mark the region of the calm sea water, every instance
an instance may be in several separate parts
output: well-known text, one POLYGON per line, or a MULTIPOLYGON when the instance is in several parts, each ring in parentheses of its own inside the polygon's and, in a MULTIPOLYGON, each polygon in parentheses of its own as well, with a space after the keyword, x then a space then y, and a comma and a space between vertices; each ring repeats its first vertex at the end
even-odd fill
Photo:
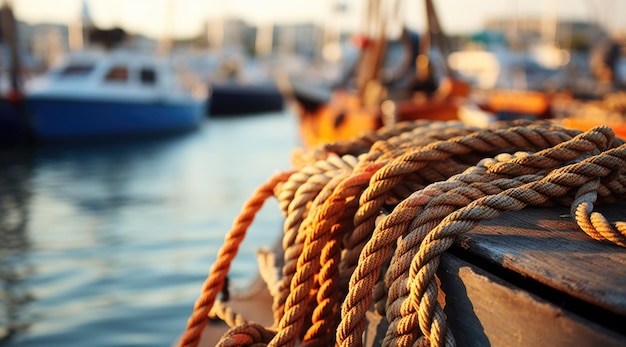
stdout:
MULTIPOLYGON (((229 229, 244 203, 259 185, 275 172, 290 168, 289 156, 293 147, 299 145, 294 116, 286 112, 223 119, 208 118, 199 131, 158 139, 111 144, 41 147, 0 157, 0 346, 171 346, 183 331, 202 284, 229 229)), ((280 231, 282 220, 276 201, 270 199, 257 217, 231 269, 231 285, 243 288, 256 272, 255 249, 272 245, 280 231)))

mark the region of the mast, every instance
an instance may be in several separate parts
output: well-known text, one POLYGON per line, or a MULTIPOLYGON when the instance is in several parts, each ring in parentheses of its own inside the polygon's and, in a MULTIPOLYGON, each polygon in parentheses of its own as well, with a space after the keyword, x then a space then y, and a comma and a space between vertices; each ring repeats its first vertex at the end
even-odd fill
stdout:
POLYGON ((435 45, 436 45, 441 54, 444 59, 443 63, 446 73, 448 77, 453 77, 454 74, 448 63, 447 58, 451 51, 451 48, 441 25, 435 8, 432 0, 425 0, 428 27, 427 34, 435 45))
POLYGON ((69 24, 68 28, 69 36, 69 42, 68 42, 70 50, 75 51, 83 50, 88 43, 88 33, 93 27, 93 21, 90 12, 88 3, 84 0, 82 2, 81 12, 80 16, 78 20, 74 22, 69 24))
POLYGON ((175 13, 176 7, 174 1, 168 0, 164 19, 165 23, 163 36, 158 43, 158 53, 164 55, 170 54, 173 47, 173 32, 175 24, 175 13))
POLYGON ((17 41, 17 36, 16 21, 13 12, 11 2, 10 0, 6 0, 2 6, 1 10, 2 32, 3 39, 7 45, 10 53, 10 78, 11 86, 7 98, 12 101, 16 101, 21 100, 22 96, 21 88, 20 73, 21 68, 20 64, 19 49, 17 41))

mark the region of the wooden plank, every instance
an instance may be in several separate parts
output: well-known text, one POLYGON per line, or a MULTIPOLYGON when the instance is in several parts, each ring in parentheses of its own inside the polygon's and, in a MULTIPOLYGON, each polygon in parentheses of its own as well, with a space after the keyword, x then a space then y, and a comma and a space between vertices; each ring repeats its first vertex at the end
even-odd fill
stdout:
MULTIPOLYGON (((562 207, 549 208, 527 208, 521 211, 507 212, 493 220, 483 222, 473 230, 459 238, 456 245, 467 254, 486 261, 480 266, 489 268, 489 264, 497 265, 494 271, 499 267, 522 278, 530 279, 566 295, 622 317, 626 317, 626 249, 615 245, 603 243, 592 239, 579 229, 575 222, 569 215, 568 208, 562 207)), ((626 201, 611 205, 596 207, 596 211, 602 212, 611 221, 626 220, 626 201)))
POLYGON ((447 316, 447 321, 459 346, 470 346, 475 347, 488 346, 492 347, 503 346, 513 347, 540 346, 563 347, 575 346, 579 347, 590 346, 626 346, 626 337, 583 318, 512 285, 450 254, 444 254, 441 259, 441 265, 438 272, 438 276, 446 301, 444 309, 447 316))

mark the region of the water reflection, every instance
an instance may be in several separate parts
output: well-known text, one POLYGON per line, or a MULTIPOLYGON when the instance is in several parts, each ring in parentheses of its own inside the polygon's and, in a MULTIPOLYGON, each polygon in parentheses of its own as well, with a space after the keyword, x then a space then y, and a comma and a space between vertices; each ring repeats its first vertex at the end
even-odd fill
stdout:
POLYGON ((26 229, 28 222, 28 201, 30 197, 30 185, 32 162, 29 153, 24 150, 11 153, 0 153, 0 167, 2 171, 0 175, 0 280, 2 284, 0 300, 0 342, 9 340, 14 334, 27 328, 28 324, 24 316, 24 308, 32 298, 31 294, 23 285, 23 279, 28 276, 33 270, 26 260, 27 252, 30 247, 30 243, 26 233, 26 229))
MULTIPOLYGON (((84 345, 86 340, 90 346, 170 346, 183 330, 203 281, 232 222, 254 190, 275 171, 288 168, 290 153, 297 139, 293 117, 286 112, 263 116, 209 121, 197 132, 156 139, 118 143, 85 144, 35 148, 28 159, 15 159, 12 164, 2 164, 0 172, 0 192, 2 231, 0 267, 6 300, 2 302, 3 346, 47 346, 84 345)), ((259 246, 274 244, 282 221, 278 207, 269 205, 257 218, 232 268, 231 277, 234 286, 244 286, 257 269, 253 253, 259 246)))

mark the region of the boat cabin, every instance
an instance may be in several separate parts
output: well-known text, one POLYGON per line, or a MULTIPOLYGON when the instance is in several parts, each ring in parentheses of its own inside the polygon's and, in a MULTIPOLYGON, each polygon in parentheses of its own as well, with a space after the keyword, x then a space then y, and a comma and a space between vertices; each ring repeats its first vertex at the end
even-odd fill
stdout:
POLYGON ((40 80, 33 83, 33 93, 41 92, 53 96, 70 95, 74 98, 117 98, 121 100, 143 98, 169 98, 184 91, 176 76, 173 66, 165 59, 154 56, 120 51, 111 53, 97 52, 82 52, 69 54, 63 62, 53 68, 40 80))

